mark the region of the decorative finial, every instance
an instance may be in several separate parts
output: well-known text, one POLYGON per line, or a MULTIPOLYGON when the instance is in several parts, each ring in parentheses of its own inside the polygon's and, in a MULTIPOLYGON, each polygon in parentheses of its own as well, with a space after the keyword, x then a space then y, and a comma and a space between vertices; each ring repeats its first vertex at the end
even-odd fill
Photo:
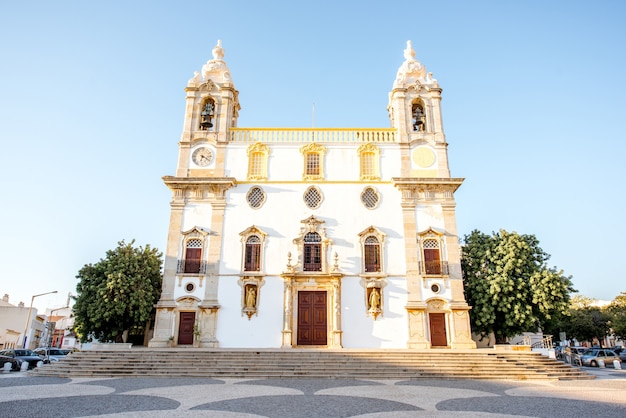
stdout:
POLYGON ((223 59, 224 55, 224 50, 222 47, 222 41, 218 39, 217 44, 214 48, 213 47, 212 54, 214 59, 219 60, 223 59))
POLYGON ((408 40, 406 49, 404 51, 404 58, 407 60, 414 60, 416 55, 415 51, 412 47, 412 44, 410 40, 408 40))

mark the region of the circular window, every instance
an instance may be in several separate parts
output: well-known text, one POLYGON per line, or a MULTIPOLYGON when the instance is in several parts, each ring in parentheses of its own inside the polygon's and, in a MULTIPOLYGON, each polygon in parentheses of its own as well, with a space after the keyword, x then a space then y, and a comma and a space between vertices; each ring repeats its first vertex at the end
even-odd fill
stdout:
POLYGON ((309 187, 305 192, 303 198, 307 206, 312 209, 316 209, 320 206, 323 199, 321 191, 316 187, 309 187))
POLYGON ((266 197, 265 193, 261 187, 255 186, 249 190, 246 198, 248 203, 252 208, 257 209, 261 207, 265 201, 266 197))
POLYGON ((195 288, 195 285, 192 283, 187 283, 185 286, 185 290, 188 292, 193 292, 195 288))
POLYGON ((434 293, 439 293, 440 291, 440 286, 437 284, 433 284, 431 287, 431 291, 434 293))
POLYGON ((366 187, 361 194, 361 201, 364 206, 369 209, 374 209, 378 205, 380 198, 378 192, 372 187, 366 187))

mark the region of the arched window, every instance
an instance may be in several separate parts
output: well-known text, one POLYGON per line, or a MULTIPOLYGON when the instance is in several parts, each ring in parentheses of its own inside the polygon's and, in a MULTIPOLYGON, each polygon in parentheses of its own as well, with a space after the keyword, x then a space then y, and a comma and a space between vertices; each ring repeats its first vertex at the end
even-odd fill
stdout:
POLYGON ((245 250, 244 271, 260 271, 261 239, 255 235, 251 235, 247 240, 245 246, 245 250))
POLYGON ((363 230, 358 234, 362 252, 362 272, 369 276, 379 276, 384 272, 383 253, 383 246, 385 238, 385 234, 377 228, 372 225, 363 230))
POLYGON ((264 246, 267 234, 254 225, 253 225, 240 233, 242 246, 242 258, 241 262, 242 276, 249 276, 260 275, 263 270, 264 246))
POLYGON ((366 273, 371 272, 381 272, 380 253, 380 244, 378 240, 375 236, 370 236, 365 239, 364 246, 364 264, 366 273))
POLYGON ((214 126, 215 106, 215 101, 210 98, 205 101, 202 107, 200 115, 200 130, 210 130, 214 126))
POLYGON ((303 271, 321 271, 322 267, 321 238, 319 234, 315 232, 311 232, 304 235, 303 260, 303 271))
POLYGON ((425 129, 426 120, 423 103, 417 102, 412 104, 412 123, 414 131, 424 131, 425 129))
POLYGON ((186 245, 184 263, 184 273, 191 274, 196 274, 200 273, 202 257, 202 240, 196 238, 187 240, 186 245))

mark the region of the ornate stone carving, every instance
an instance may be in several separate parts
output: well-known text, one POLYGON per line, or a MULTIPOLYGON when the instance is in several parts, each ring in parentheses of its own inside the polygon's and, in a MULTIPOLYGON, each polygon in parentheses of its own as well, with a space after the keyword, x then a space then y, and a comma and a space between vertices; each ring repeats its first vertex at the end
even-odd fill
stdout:
POLYGON ((430 311, 438 311, 445 310, 446 308, 446 303, 444 300, 438 299, 433 299, 427 302, 427 309, 430 311))

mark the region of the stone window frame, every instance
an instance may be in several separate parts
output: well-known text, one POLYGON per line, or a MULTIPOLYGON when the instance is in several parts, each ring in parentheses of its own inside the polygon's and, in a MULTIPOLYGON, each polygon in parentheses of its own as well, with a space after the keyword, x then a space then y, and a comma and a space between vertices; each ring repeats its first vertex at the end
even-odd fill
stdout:
POLYGON ((357 151, 360 161, 359 167, 360 169, 359 177, 361 181, 369 181, 380 180, 380 148, 372 143, 368 143, 360 146, 357 151))
MULTIPOLYGON (((297 265, 298 269, 303 272, 318 273, 329 273, 328 253, 332 244, 332 240, 326 236, 326 230, 321 226, 326 222, 313 215, 301 221, 304 227, 301 227, 299 236, 292 241, 297 246, 299 258, 297 265), (320 239, 321 266, 320 270, 312 271, 308 270, 304 270, 304 255, 305 237, 311 233, 315 233, 319 235, 320 239)), ((297 266, 291 266, 289 261, 289 267, 293 268, 297 266)))
POLYGON ((256 142, 247 148, 248 165, 247 180, 268 180, 268 162, 270 151, 269 146, 260 142, 256 142))
POLYGON ((449 275, 447 256, 447 252, 444 233, 436 231, 432 227, 418 234, 417 237, 418 251, 419 271, 422 276, 428 276, 445 277, 449 275), (433 261, 431 256, 426 255, 426 251, 432 250, 437 248, 438 252, 437 263, 431 266, 427 265, 433 261))
POLYGON ((324 157, 327 151, 326 147, 315 143, 312 143, 299 148, 303 156, 303 180, 306 181, 323 180, 325 175, 324 172, 324 157), (317 160, 316 166, 317 168, 317 172, 310 172, 310 163, 315 157, 317 160))
POLYGON ((360 198, 361 202, 365 208, 369 210, 373 210, 377 208, 379 205, 381 200, 381 196, 377 189, 371 186, 365 186, 360 195, 360 198), (374 205, 370 206, 368 206, 367 202, 366 195, 370 190, 376 197, 376 201, 374 205))
POLYGON ((362 257, 361 258, 361 270, 363 275, 369 276, 373 275, 378 276, 383 275, 385 270, 384 255, 384 247, 386 235, 380 230, 372 225, 363 230, 358 234, 361 250, 362 257), (368 271, 366 263, 366 255, 368 250, 366 249, 368 238, 374 238, 377 240, 378 246, 379 267, 377 271, 368 271))
POLYGON ((324 195, 319 187, 315 186, 309 186, 303 194, 303 200, 306 206, 310 209, 314 210, 319 208, 324 200, 324 195), (316 192, 319 197, 319 201, 315 205, 311 200, 310 196, 312 192, 316 192))
POLYGON ((248 191, 246 194, 246 200, 248 204, 251 208, 256 210, 261 208, 263 206, 267 199, 267 195, 261 186, 252 186, 248 191), (252 194, 255 190, 259 190, 262 195, 262 197, 257 206, 254 206, 253 203, 252 198, 253 198, 252 194))
POLYGON ((260 275, 264 270, 264 261, 265 249, 267 234, 256 226, 252 224, 252 226, 243 231, 239 235, 241 236, 242 250, 241 269, 242 275, 260 275), (249 247, 248 246, 248 242, 252 237, 256 237, 259 239, 258 256, 258 270, 246 270, 247 266, 246 259, 247 261, 249 247))
POLYGON ((179 251, 180 256, 178 260, 177 274, 197 276, 206 274, 207 263, 205 259, 206 255, 208 252, 207 247, 208 243, 207 241, 208 233, 197 226, 189 230, 182 233, 179 251), (191 266, 188 266, 188 260, 187 253, 189 248, 200 248, 200 253, 199 257, 193 257, 199 259, 199 265, 197 271, 189 271, 191 266), (196 241, 200 241, 200 247, 196 246, 196 241), (195 246, 189 246, 193 244, 195 246))

